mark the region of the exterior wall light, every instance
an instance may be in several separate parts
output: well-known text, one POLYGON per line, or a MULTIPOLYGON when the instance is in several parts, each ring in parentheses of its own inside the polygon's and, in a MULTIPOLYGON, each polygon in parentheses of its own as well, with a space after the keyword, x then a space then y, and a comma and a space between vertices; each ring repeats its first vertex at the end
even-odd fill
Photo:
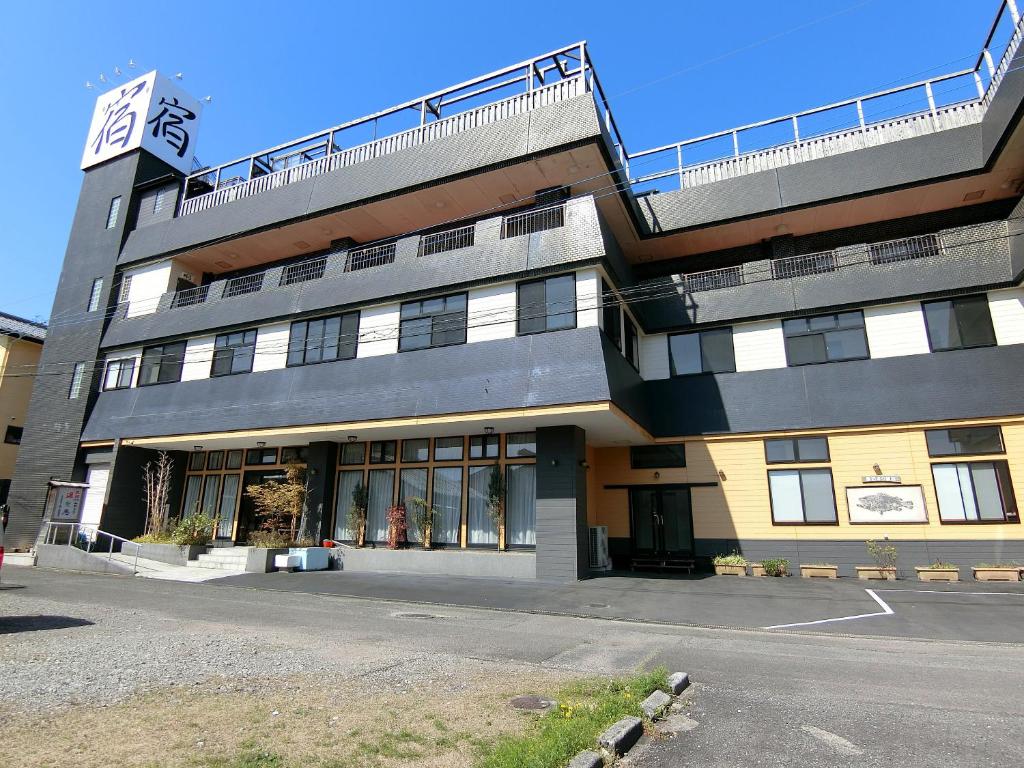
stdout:
POLYGON ((258 448, 262 448, 266 446, 266 442, 264 441, 258 441, 257 440, 256 445, 258 448))
POLYGON ((347 439, 349 443, 353 443, 357 441, 357 435, 349 435, 348 434, 347 439))
POLYGON ((489 435, 493 435, 495 431, 494 427, 490 426, 485 426, 484 429, 485 434, 489 435))
POLYGON ((881 475, 882 471, 879 464, 877 463, 873 464, 873 469, 876 475, 881 475))
POLYGON ((201 445, 194 445, 193 447, 193 451, 201 451, 203 448, 203 446, 201 445))
POLYGON ((653 474, 653 476, 655 480, 659 480, 661 475, 659 471, 655 471, 653 474))

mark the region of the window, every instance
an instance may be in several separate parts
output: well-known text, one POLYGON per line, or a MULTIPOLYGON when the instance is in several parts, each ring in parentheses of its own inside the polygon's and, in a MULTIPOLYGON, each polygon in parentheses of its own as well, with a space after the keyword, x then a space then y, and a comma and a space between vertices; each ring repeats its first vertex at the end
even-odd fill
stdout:
POLYGON ((496 522, 488 510, 489 491, 491 487, 491 478, 494 473, 500 473, 498 465, 471 466, 468 470, 467 538, 469 546, 496 546, 498 542, 498 532, 496 522))
POLYGON ((639 338, 638 331, 636 326, 628 315, 624 315, 624 341, 625 347, 623 351, 627 361, 636 369, 639 370, 639 338))
POLYGON ((412 542, 418 542, 422 540, 421 532, 416 524, 414 513, 415 509, 411 499, 416 498, 423 499, 427 498, 428 468, 412 468, 410 469, 402 469, 399 474, 399 489, 398 504, 404 505, 406 509, 407 533, 408 540, 412 542))
POLYGON ((630 464, 633 469, 686 467, 685 454, 685 444, 678 444, 672 444, 630 447, 630 464))
POLYGON ((122 389, 131 387, 134 373, 135 363, 135 358, 122 358, 108 361, 104 381, 104 390, 122 389))
POLYGON ((22 440, 23 432, 23 427, 19 426, 7 425, 4 441, 5 443, 15 445, 20 445, 22 440))
POLYGON ((602 327, 606 335, 617 349, 622 350, 622 337, 621 310, 618 300, 613 294, 607 283, 602 280, 602 327))
POLYGON ((764 441, 766 458, 766 462, 770 464, 783 463, 815 462, 826 462, 830 460, 827 437, 800 437, 798 438, 791 438, 769 439, 764 441))
POLYGON ((430 442, 428 438, 422 439, 402 440, 402 462, 425 462, 429 460, 430 450, 430 442))
POLYGON ((518 433, 508 433, 506 443, 506 454, 507 458, 519 458, 532 457, 536 456, 536 433, 532 432, 522 432, 518 433))
POLYGON ((399 351, 405 351, 465 343, 466 339, 467 313, 467 295, 463 293, 443 297, 403 303, 400 312, 400 328, 399 351))
POLYGON ((326 266, 326 256, 285 266, 282 270, 279 285, 283 287, 308 281, 322 279, 326 266))
POLYGON ((354 312, 338 316, 292 323, 286 364, 290 366, 349 359, 356 357, 359 325, 359 312, 354 312))
POLYGON ((396 441, 375 441, 370 443, 370 452, 369 463, 374 464, 379 464, 394 463, 396 459, 396 441))
POLYGON ((285 447, 281 449, 281 464, 297 463, 304 464, 308 463, 308 446, 294 446, 292 447, 285 447))
POLYGON ((474 459, 499 458, 499 435, 470 436, 470 459, 474 459))
POLYGON ((80 362, 74 364, 68 396, 69 399, 76 399, 80 397, 84 375, 85 364, 80 362))
POLYGON ((160 213, 166 203, 168 190, 167 186, 156 189, 153 199, 153 215, 160 213))
POLYGON ((340 463, 343 465, 362 465, 365 460, 365 454, 366 444, 362 442, 350 442, 342 445, 340 455, 340 463))
POLYGON ((703 373, 735 372, 735 361, 732 328, 723 328, 697 332, 669 336, 669 344, 671 375, 676 376, 703 373))
POLYGON ((353 541, 356 537, 356 532, 348 528, 348 514, 353 504, 353 496, 357 487, 363 486, 363 470, 343 470, 338 473, 335 519, 335 530, 334 539, 341 541, 353 541))
POLYGON ((1019 518, 1006 461, 998 461, 934 464, 932 468, 939 508, 940 521, 955 523, 1018 522, 1019 518))
POLYGON ((106 229, 111 229, 116 226, 121 202, 121 196, 116 196, 111 199, 106 222, 106 229))
POLYGON ((768 472, 773 523, 785 525, 802 524, 837 524, 837 515, 833 487, 831 469, 788 469, 786 470, 772 470, 768 472))
POLYGON ((435 439, 434 448, 434 459, 437 461, 457 461, 463 459, 464 442, 462 437, 444 437, 435 439))
POLYGON ((95 278, 92 283, 88 303, 88 312, 95 312, 99 307, 100 300, 104 281, 103 278, 95 278))
POLYGON ((223 466, 224 456, 224 451, 216 450, 218 451, 211 451, 207 454, 206 467, 207 470, 212 471, 221 470, 223 466))
POLYGON ((979 426, 974 427, 928 430, 925 433, 929 456, 934 457, 1003 453, 1004 449, 1000 428, 996 426, 979 426))
POLYGON ((575 276, 570 274, 519 284, 517 291, 517 334, 524 335, 576 327, 576 309, 575 276))
POLYGON ((272 465, 277 463, 277 448, 258 448, 256 449, 247 449, 245 456, 245 461, 246 465, 272 465))
POLYGON ((239 469, 242 465, 243 452, 240 450, 231 450, 227 452, 226 459, 226 468, 230 470, 233 469, 239 469))
POLYGON ((460 540, 462 513, 462 496, 463 474, 462 467, 436 467, 433 472, 432 495, 432 504, 437 513, 434 521, 433 540, 441 544, 458 545, 460 540))
POLYGON ((536 466, 532 464, 511 464, 506 467, 506 486, 505 527, 506 542, 509 547, 533 546, 536 542, 536 466))
POLYGON ((139 380, 139 386, 180 381, 181 373, 186 346, 186 342, 175 342, 146 348, 143 352, 139 380))
POLYGON ((788 365, 792 366, 849 360, 864 359, 869 356, 862 311, 856 311, 812 317, 783 320, 783 327, 788 365))
POLYGON ((254 354, 257 337, 257 331, 253 329, 244 331, 218 335, 215 341, 211 374, 212 377, 251 372, 253 366, 254 354))
POLYGON ((189 471, 202 471, 205 465, 205 452, 200 451, 190 453, 188 463, 188 467, 189 471))
POLYGON ((983 294, 922 303, 931 351, 941 351, 976 347, 991 346, 996 344, 987 297, 983 294))
POLYGON ((118 303, 121 304, 128 302, 130 294, 132 279, 132 274, 127 274, 122 277, 118 295, 118 303))

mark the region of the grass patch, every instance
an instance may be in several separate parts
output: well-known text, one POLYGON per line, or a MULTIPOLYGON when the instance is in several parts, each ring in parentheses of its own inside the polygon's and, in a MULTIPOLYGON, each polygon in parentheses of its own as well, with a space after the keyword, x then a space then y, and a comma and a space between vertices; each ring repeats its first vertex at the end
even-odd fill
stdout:
POLYGON ((659 669, 613 680, 594 679, 576 682, 560 690, 556 696, 560 708, 537 718, 524 734, 504 737, 485 750, 479 764, 480 768, 561 768, 579 751, 594 748, 599 735, 617 720, 629 716, 642 717, 640 703, 655 690, 666 688, 666 669, 659 669))

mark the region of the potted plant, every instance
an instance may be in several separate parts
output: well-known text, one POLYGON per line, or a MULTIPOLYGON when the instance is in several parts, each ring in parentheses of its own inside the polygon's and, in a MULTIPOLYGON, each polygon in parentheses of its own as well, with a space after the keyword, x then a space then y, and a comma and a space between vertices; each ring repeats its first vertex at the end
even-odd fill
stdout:
POLYGON ((397 549, 401 543, 406 542, 407 521, 406 518, 406 508, 402 503, 389 508, 387 512, 388 532, 388 536, 387 545, 389 549, 397 549))
POLYGON ((926 582, 937 581, 954 582, 959 581, 959 569, 957 565, 937 561, 928 566, 922 566, 914 567, 919 579, 926 582))
POLYGON ((800 564, 800 573, 802 578, 823 578, 834 579, 838 578, 838 566, 833 564, 816 563, 810 564, 800 564))
POLYGON ((714 571, 716 575, 727 575, 746 576, 747 559, 744 556, 734 551, 731 554, 719 555, 714 556, 712 560, 714 571))
POLYGON ((420 534, 422 548, 426 550, 431 549, 431 537, 433 524, 437 511, 425 499, 418 497, 411 497, 406 500, 411 504, 413 509, 412 514, 413 520, 420 534))
POLYGON ((855 570, 859 579, 870 580, 895 580, 897 576, 897 566, 898 552, 895 546, 891 544, 879 543, 873 540, 867 540, 865 545, 869 555, 876 564, 872 566, 856 566, 855 570))
POLYGON ((976 581, 1007 581, 1016 582, 1021 580, 1021 574, 1022 566, 1015 563, 981 563, 971 568, 973 576, 976 581))
POLYGON ((351 503, 347 515, 348 530, 354 534, 357 547, 364 547, 366 540, 367 512, 368 508, 368 488, 360 482, 355 487, 352 492, 351 503))
POLYGON ((771 558, 763 560, 761 563, 751 563, 751 572, 753 576, 762 577, 780 577, 789 575, 789 560, 782 558, 771 558))
POLYGON ((503 550, 505 538, 504 534, 505 516, 505 495, 506 491, 504 478, 499 466, 495 465, 492 470, 489 480, 488 492, 486 506, 489 515, 493 521, 498 533, 499 550, 503 550))

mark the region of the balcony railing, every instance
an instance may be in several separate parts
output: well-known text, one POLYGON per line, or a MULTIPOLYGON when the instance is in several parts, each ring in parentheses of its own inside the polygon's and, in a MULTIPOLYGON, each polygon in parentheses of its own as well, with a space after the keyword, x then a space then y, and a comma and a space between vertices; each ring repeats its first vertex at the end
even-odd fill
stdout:
POLYGON ((264 272, 232 278, 226 281, 222 297, 227 298, 244 295, 260 291, 263 284, 264 272))
POLYGON ((738 286, 743 283, 742 266, 733 266, 723 268, 679 275, 677 283, 685 292, 689 293, 701 291, 706 291, 738 286))
POLYGON ((219 166, 194 173, 187 178, 178 215, 184 216, 369 160, 461 133, 584 94, 593 93, 603 114, 604 125, 621 160, 625 160, 625 149, 583 41, 385 110, 219 166), (414 124, 407 129, 381 137, 377 134, 407 116, 414 124), (453 109, 463 110, 450 115, 453 109))
POLYGON ((202 285, 191 288, 177 291, 174 294, 171 305, 172 308, 178 308, 191 306, 205 302, 209 291, 209 285, 202 285))
POLYGON ((938 255, 943 251, 939 234, 924 235, 871 244, 868 246, 870 263, 876 265, 880 265, 938 255))
POLYGON ((785 279, 826 273, 836 271, 838 264, 836 251, 825 251, 816 253, 779 258, 771 260, 771 273, 772 279, 785 279))
POLYGON ((323 277, 326 267, 327 259, 325 255, 311 260, 289 265, 283 268, 279 285, 286 286, 318 279, 323 277))
POLYGON ((512 214, 503 217, 501 233, 501 238, 511 238, 564 226, 565 216, 565 207, 563 203, 559 205, 512 214))
POLYGON ((347 255, 345 267, 346 273, 394 263, 397 244, 394 242, 383 244, 365 247, 351 250, 347 255))
POLYGON ((421 236, 418 247, 418 256, 426 256, 472 246, 474 243, 475 227, 472 225, 464 227, 421 236))
POLYGON ((687 188, 940 131, 980 122, 1024 36, 1024 30, 1015 0, 1003 0, 987 37, 972 67, 875 93, 662 146, 628 155, 627 165, 632 184, 659 187, 658 181, 669 179, 672 187, 687 188))

